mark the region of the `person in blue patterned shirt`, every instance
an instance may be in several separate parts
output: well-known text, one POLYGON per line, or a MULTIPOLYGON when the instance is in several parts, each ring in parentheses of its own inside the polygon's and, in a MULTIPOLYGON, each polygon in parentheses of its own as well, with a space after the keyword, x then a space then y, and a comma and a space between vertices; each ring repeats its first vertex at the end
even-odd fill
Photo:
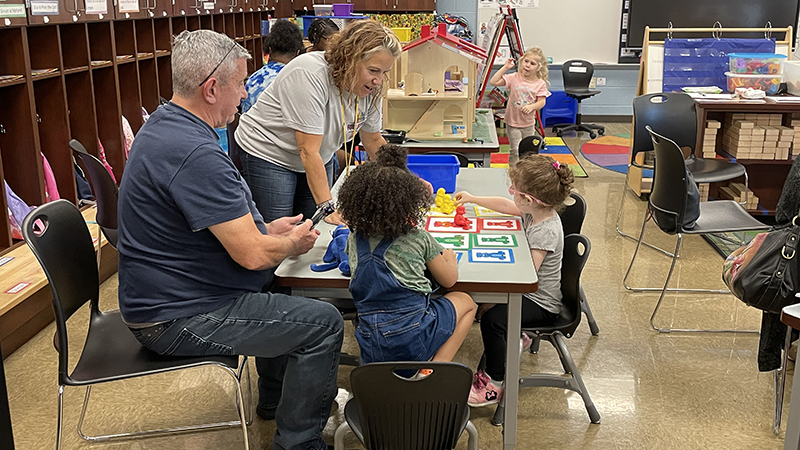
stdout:
POLYGON ((262 47, 265 54, 269 54, 269 62, 251 75, 248 80, 245 87, 249 96, 241 102, 242 113, 247 112, 256 102, 259 96, 272 82, 285 65, 304 50, 302 33, 296 25, 284 20, 278 20, 270 29, 270 33, 262 39, 262 47))

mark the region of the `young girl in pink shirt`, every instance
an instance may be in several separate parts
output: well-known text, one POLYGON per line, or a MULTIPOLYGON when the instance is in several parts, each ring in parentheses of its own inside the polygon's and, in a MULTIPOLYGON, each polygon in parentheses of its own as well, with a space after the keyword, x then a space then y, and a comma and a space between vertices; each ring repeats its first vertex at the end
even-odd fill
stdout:
POLYGON ((490 78, 489 83, 494 86, 506 86, 510 92, 505 118, 510 147, 509 166, 513 167, 519 159, 519 143, 525 137, 535 135, 535 111, 540 110, 545 104, 545 100, 550 94, 547 88, 548 82, 548 69, 546 59, 541 48, 533 47, 526 51, 523 55, 515 73, 509 75, 505 74, 507 70, 513 68, 516 64, 513 58, 509 58, 501 68, 490 78))

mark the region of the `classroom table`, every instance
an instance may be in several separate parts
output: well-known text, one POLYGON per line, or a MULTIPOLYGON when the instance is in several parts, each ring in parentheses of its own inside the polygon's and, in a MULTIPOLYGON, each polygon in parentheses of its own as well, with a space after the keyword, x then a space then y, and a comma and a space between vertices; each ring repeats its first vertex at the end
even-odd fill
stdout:
MULTIPOLYGON (((515 262, 506 264, 470 263, 466 251, 459 262, 459 278, 451 290, 468 292, 477 303, 508 303, 509 324, 507 332, 507 359, 505 396, 506 400, 503 440, 505 450, 514 450, 516 443, 517 411, 519 383, 510 381, 519 379, 519 361, 520 357, 518 343, 521 331, 521 310, 522 294, 537 291, 538 281, 525 235, 523 231, 503 231, 502 234, 514 234, 519 246, 513 249, 515 262)), ((277 269, 275 276, 279 285, 291 288, 292 294, 314 298, 324 297, 351 298, 348 289, 349 279, 335 269, 325 272, 312 272, 309 267, 311 263, 320 263, 331 238, 332 224, 320 223, 319 227, 321 234, 314 247, 306 254, 284 260, 277 269)), ((462 168, 456 180, 456 190, 467 190, 476 195, 508 196, 507 169, 486 169, 462 168)), ((332 191, 334 198, 344 177, 340 177, 332 191)), ((474 209, 469 205, 466 216, 475 217, 474 209)))
MULTIPOLYGON (((790 401, 790 407, 784 444, 784 450, 800 450, 800 370, 795 366, 791 396, 790 401)), ((795 304, 784 307, 781 313, 781 321, 786 325, 794 329, 800 330, 800 304, 795 304)))
MULTIPOLYGON (((494 124, 494 118, 490 109, 476 109, 476 118, 480 118, 485 124, 487 135, 481 135, 482 142, 475 141, 466 143, 456 140, 419 141, 415 140, 406 142, 402 145, 407 148, 409 153, 414 154, 419 154, 426 153, 430 151, 451 152, 455 152, 464 154, 468 160, 482 163, 483 167, 490 168, 491 160, 491 154, 499 151, 499 143, 496 128, 494 124)), ((478 137, 474 131, 473 137, 478 137)))

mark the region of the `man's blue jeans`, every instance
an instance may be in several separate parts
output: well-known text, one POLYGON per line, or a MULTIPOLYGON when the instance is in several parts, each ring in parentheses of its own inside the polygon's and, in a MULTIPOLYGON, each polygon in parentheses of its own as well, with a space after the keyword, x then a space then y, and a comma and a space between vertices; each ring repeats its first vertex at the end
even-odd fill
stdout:
MULTIPOLYGON (((156 327, 131 331, 143 345, 159 354, 172 355, 242 355, 255 356, 257 365, 262 358, 274 358, 279 362, 281 356, 286 355, 285 376, 283 384, 283 395, 278 396, 276 419, 277 428, 273 443, 274 450, 319 450, 327 448, 321 436, 337 392, 337 372, 343 336, 343 322, 340 313, 332 305, 307 298, 270 293, 248 293, 216 311, 175 320, 156 327)), ((282 372, 282 365, 266 364, 271 367, 280 366, 277 371, 282 372)), ((274 374, 265 374, 268 378, 276 378, 274 374)))
MULTIPOLYGON (((316 209, 316 203, 309 188, 305 173, 294 172, 255 156, 251 155, 246 152, 241 152, 240 158, 242 163, 244 177, 250 189, 257 208, 262 215, 266 224, 281 217, 293 216, 302 213, 306 219, 311 219, 316 209)), ((332 185, 333 179, 335 154, 325 166, 329 185, 332 185)))

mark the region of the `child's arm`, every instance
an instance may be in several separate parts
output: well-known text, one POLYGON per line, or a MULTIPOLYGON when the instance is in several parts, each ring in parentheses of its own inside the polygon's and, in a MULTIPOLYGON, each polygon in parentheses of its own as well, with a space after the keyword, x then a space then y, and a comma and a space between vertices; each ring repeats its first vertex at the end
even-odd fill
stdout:
POLYGON ((426 264, 426 265, 437 282, 445 288, 450 288, 455 284, 458 278, 457 258, 453 250, 446 248, 441 253, 426 264))
POLYGON ((465 191, 457 192, 453 197, 456 206, 466 203, 473 203, 478 205, 504 214, 508 214, 516 216, 522 216, 520 211, 512 200, 502 197, 474 196, 465 191))
POLYGON ((490 78, 489 83, 493 86, 505 86, 507 82, 502 78, 506 71, 514 67, 516 63, 513 58, 508 58, 504 65, 490 78))
POLYGON ((537 110, 541 109, 545 106, 546 98, 544 97, 537 97, 536 102, 523 106, 520 110, 525 114, 530 114, 537 110))
POLYGON ((540 267, 544 260, 548 252, 544 250, 538 249, 531 249, 531 254, 536 271, 538 272, 540 267))

